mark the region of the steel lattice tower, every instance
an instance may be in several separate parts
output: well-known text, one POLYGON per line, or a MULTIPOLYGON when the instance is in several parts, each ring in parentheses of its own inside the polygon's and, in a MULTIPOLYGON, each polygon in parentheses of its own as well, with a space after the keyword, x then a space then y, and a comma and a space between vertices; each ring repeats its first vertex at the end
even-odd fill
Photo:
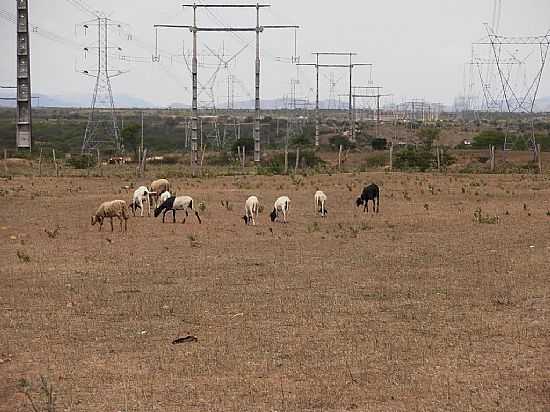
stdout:
POLYGON ((91 50, 97 48, 97 56, 98 62, 94 74, 90 74, 87 70, 82 71, 85 74, 93 77, 96 79, 90 108, 90 112, 82 144, 82 153, 89 152, 100 148, 104 150, 110 150, 118 154, 122 152, 123 148, 118 127, 111 85, 111 78, 122 73, 118 71, 114 74, 109 68, 108 64, 109 60, 109 50, 113 48, 109 46, 108 34, 111 23, 110 19, 98 16, 96 20, 85 23, 83 27, 97 26, 98 39, 97 47, 90 47, 91 50))

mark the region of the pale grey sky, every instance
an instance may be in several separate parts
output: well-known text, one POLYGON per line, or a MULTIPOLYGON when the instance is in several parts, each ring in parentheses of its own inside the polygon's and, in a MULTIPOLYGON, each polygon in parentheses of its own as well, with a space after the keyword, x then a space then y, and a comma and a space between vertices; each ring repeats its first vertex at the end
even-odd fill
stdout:
MULTIPOLYGON (((416 97, 449 104, 463 91, 464 67, 470 56, 471 43, 484 35, 483 22, 491 22, 494 0, 396 0, 392 1, 352 0, 329 2, 318 0, 274 0, 270 9, 262 12, 262 24, 297 24, 303 26, 298 32, 298 52, 303 62, 313 61, 312 51, 328 51, 349 50, 357 52, 356 62, 374 63, 374 69, 356 68, 355 84, 367 85, 371 77, 374 84, 384 86, 384 93, 393 93, 395 102, 416 97)), ((145 57, 147 62, 129 64, 113 60, 113 67, 128 68, 131 72, 113 79, 113 93, 131 95, 162 105, 190 100, 190 74, 181 57, 174 59, 164 53, 160 63, 151 62, 152 46, 144 47, 134 39, 154 45, 154 23, 191 24, 190 10, 182 10, 182 0, 147 1, 139 0, 84 0, 86 4, 107 12, 112 18, 129 24, 136 38, 131 40, 122 32, 112 35, 113 44, 120 44, 127 55, 145 57)), ((72 43, 93 43, 94 36, 89 30, 85 38, 81 30, 75 30, 75 24, 91 18, 68 0, 29 0, 31 8, 31 22, 44 34, 53 33, 67 40, 65 45, 34 33, 31 40, 32 58, 33 92, 54 95, 86 94, 92 92, 93 80, 75 72, 75 68, 94 67, 94 59, 72 43)), ((252 41, 228 70, 221 68, 217 76, 215 91, 219 105, 223 106, 227 99, 227 74, 236 76, 235 100, 247 100, 253 93, 254 33, 248 33, 237 36, 225 33, 207 34, 199 33, 200 50, 206 52, 205 45, 219 51, 224 46, 227 54, 235 53, 252 41)), ((290 93, 290 79, 296 76, 296 68, 287 61, 293 54, 294 35, 292 30, 270 30, 261 35, 262 61, 262 98, 278 98, 290 93)), ((550 0, 503 0, 500 30, 501 34, 545 34, 550 28, 550 0)), ((0 18, 0 84, 13 84, 15 80, 15 26, 0 18)), ((216 10, 214 15, 204 12, 199 12, 199 25, 212 26, 220 24, 254 25, 254 11, 230 11, 216 10)), ((186 30, 162 30, 159 36, 159 47, 176 55, 191 47, 191 34, 186 30)), ((336 86, 336 94, 346 93, 348 75, 341 69, 324 69, 321 78, 321 99, 329 99, 329 80, 332 71, 336 86)), ((311 68, 301 68, 299 72, 298 94, 313 99, 314 74, 311 68)), ((546 70, 539 96, 550 96, 550 72, 546 70)), ((15 0, 0 0, 0 10, 15 13, 15 0)), ((199 68, 199 80, 205 84, 213 72, 213 68, 199 68)), ((216 66, 216 58, 208 57, 204 61, 207 65, 216 66)), ((201 92, 201 101, 207 101, 207 92, 201 92)), ((338 59, 327 58, 327 62, 343 62, 338 59)))

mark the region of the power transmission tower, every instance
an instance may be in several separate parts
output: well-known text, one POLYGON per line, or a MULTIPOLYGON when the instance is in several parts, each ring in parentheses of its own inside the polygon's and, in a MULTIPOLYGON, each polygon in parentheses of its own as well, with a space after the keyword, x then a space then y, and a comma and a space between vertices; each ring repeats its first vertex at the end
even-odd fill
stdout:
POLYGON ((83 23, 84 30, 97 26, 97 46, 90 46, 85 48, 86 52, 91 49, 97 49, 97 68, 90 70, 82 70, 82 73, 95 78, 95 82, 88 120, 83 139, 81 151, 85 153, 101 148, 111 150, 118 154, 123 152, 123 144, 120 137, 110 79, 123 73, 121 70, 109 70, 109 59, 112 49, 120 50, 120 48, 109 44, 109 30, 111 26, 121 26, 108 18, 98 15, 95 19, 83 23))
POLYGON ((311 66, 315 67, 316 83, 316 104, 315 109, 316 113, 315 130, 315 146, 319 146, 320 109, 319 108, 319 68, 323 67, 326 68, 349 68, 349 90, 348 113, 350 128, 350 140, 355 142, 355 128, 353 114, 353 87, 352 80, 353 68, 356 66, 373 66, 369 63, 353 63, 352 58, 357 54, 352 52, 313 52, 312 54, 316 56, 316 63, 298 63, 297 66, 311 66), (349 56, 349 64, 320 64, 319 62, 320 56, 349 56))
POLYGON ((16 133, 16 144, 17 148, 26 148, 31 149, 32 141, 32 100, 31 89, 30 66, 30 43, 28 25, 28 0, 17 0, 17 78, 16 133))
MULTIPOLYGON (((536 101, 550 46, 550 30, 546 35, 534 36, 505 36, 499 35, 486 23, 487 40, 483 42, 473 43, 479 45, 488 45, 493 52, 494 66, 497 70, 501 88, 503 102, 508 113, 522 113, 533 114, 536 101), (505 67, 510 64, 520 65, 525 71, 524 77, 525 83, 522 87, 514 83, 511 71, 506 72, 505 67), (532 55, 537 64, 533 64, 535 70, 531 72, 528 81, 527 62, 532 55), (528 48, 523 59, 519 54, 521 48, 528 48)), ((539 155, 535 138, 533 122, 532 123, 532 132, 529 141, 529 145, 536 158, 539 155)), ((507 127, 504 145, 504 151, 508 150, 508 127, 507 127)))
POLYGON ((197 32, 256 32, 256 37, 255 46, 256 51, 255 64, 255 115, 253 132, 254 142, 254 162, 261 162, 261 148, 260 135, 261 131, 260 84, 260 70, 261 66, 260 53, 260 34, 266 29, 299 28, 299 26, 293 25, 260 25, 260 10, 271 6, 266 4, 217 4, 209 5, 192 3, 194 4, 184 4, 183 7, 191 7, 193 10, 193 25, 168 25, 158 24, 153 27, 178 28, 182 28, 189 29, 193 35, 192 86, 193 84, 192 103, 192 148, 191 163, 193 175, 198 161, 197 142, 198 113, 197 96, 198 67, 197 62, 197 32), (256 27, 197 27, 197 8, 222 8, 224 9, 233 8, 243 9, 250 8, 256 9, 256 27))

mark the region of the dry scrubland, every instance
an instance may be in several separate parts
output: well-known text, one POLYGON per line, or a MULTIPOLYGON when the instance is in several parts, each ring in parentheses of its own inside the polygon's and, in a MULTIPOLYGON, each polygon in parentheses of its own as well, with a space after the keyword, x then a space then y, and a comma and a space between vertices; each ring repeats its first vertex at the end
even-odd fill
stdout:
MULTIPOLYGON (((172 179, 179 193, 189 194, 206 205, 201 226, 192 218, 187 223, 165 224, 151 218, 131 218, 127 235, 90 227, 90 215, 102 200, 132 196, 120 189, 130 181, 119 178, 19 178, 1 181, 0 214, 0 359, 0 411, 31 411, 17 384, 22 377, 35 382, 43 374, 54 387, 59 411, 364 410, 548 411, 550 406, 550 216, 550 180, 539 176, 394 174, 374 173, 302 177, 221 177, 213 179, 172 179), (364 216, 352 203, 364 184, 373 180, 382 187, 381 214, 364 216), (245 198, 257 193, 265 207, 258 227, 246 227, 240 218, 245 198), (292 200, 289 225, 268 223, 268 209, 279 194, 288 194, 292 200), (324 220, 313 215, 313 192, 320 187, 329 195, 329 217, 324 220), (191 334, 199 341, 172 345, 173 338, 191 334), (473 221, 474 210, 482 208, 482 223, 473 221), (498 214, 499 224, 488 224, 498 214)), ((37 403, 43 401, 37 391, 31 392, 37 403)))

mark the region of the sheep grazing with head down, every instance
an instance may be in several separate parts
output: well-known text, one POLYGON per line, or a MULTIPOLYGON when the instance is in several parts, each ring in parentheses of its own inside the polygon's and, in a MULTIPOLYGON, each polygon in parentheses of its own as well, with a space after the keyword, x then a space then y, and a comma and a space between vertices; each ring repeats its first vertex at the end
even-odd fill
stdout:
POLYGON ((364 205, 364 211, 368 212, 368 203, 371 199, 373 203, 374 212, 379 213, 379 204, 380 192, 379 188, 376 184, 372 183, 364 188, 361 194, 361 196, 356 199, 356 203, 357 207, 364 205))
POLYGON ((148 216, 152 215, 151 214, 151 207, 150 196, 148 188, 144 186, 140 186, 134 193, 132 203, 128 206, 132 210, 134 217, 136 209, 141 209, 141 217, 143 217, 144 209, 143 202, 147 202, 148 208, 148 216))
MULTIPOLYGON (((198 213, 193 206, 193 199, 189 196, 177 196, 179 197, 172 196, 165 200, 160 206, 156 208, 154 212, 154 216, 157 217, 163 212, 163 217, 162 221, 165 222, 165 214, 170 211, 174 212, 173 213, 173 223, 177 222, 175 216, 176 214, 176 210, 185 210, 186 216, 187 218, 188 214, 188 209, 194 212, 200 225, 202 223, 201 219, 198 213)), ((185 217, 182 223, 186 221, 185 217)))
POLYGON ((274 222, 281 213, 283 217, 283 223, 287 223, 287 215, 289 211, 290 199, 286 196, 281 196, 276 200, 274 204, 274 208, 270 215, 271 221, 274 222))
POLYGON ((328 212, 328 210, 326 207, 327 200, 327 196, 323 191, 317 190, 314 196, 315 210, 316 213, 320 213, 322 217, 325 217, 328 212))
POLYGON ((110 218, 111 231, 114 231, 113 224, 113 217, 119 218, 122 233, 122 223, 124 219, 124 231, 127 231, 127 221, 129 218, 128 208, 126 202, 123 200, 114 200, 102 203, 91 218, 91 225, 99 224, 99 231, 101 231, 103 223, 106 218, 110 218))
POLYGON ((255 227, 256 223, 255 219, 257 219, 259 211, 259 202, 257 196, 250 196, 245 203, 245 214, 243 217, 243 219, 248 226, 251 222, 255 227))
POLYGON ((160 196, 165 192, 169 192, 170 190, 170 184, 168 180, 166 179, 160 179, 153 181, 150 186, 150 195, 153 200, 155 203, 154 207, 156 207, 161 203, 159 202, 158 201, 160 196))

